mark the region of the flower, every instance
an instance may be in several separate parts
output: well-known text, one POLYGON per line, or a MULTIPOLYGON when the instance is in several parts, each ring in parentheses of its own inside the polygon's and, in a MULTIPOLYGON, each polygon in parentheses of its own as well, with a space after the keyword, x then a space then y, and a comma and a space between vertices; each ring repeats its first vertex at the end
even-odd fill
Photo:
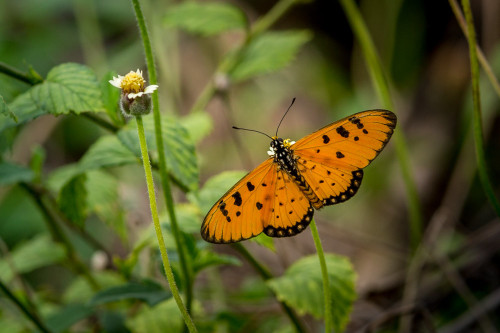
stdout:
POLYGON ((137 69, 137 72, 131 71, 126 75, 124 76, 119 75, 111 80, 109 80, 109 83, 116 87, 121 89, 123 94, 127 94, 128 99, 134 99, 140 97, 144 94, 152 94, 158 87, 158 85, 151 85, 144 88, 145 82, 141 70, 137 69))
POLYGON ((119 75, 108 82, 122 91, 120 102, 120 108, 125 116, 136 116, 148 114, 151 110, 151 99, 150 95, 158 88, 158 85, 152 85, 145 87, 145 80, 143 77, 141 70, 137 69, 137 71, 130 71, 127 75, 123 76, 119 75))

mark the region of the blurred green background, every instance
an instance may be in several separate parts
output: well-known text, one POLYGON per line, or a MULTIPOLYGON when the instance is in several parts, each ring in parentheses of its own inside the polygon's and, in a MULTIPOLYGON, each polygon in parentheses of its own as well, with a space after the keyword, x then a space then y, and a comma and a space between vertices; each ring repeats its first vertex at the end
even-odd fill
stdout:
MULTIPOLYGON (((440 253, 448 259, 432 258, 419 274, 426 276, 417 302, 425 311, 417 311, 417 317, 429 314, 436 326, 442 327, 476 308, 477 302, 499 290, 500 262, 499 250, 500 222, 487 200, 477 176, 472 133, 472 107, 469 58, 467 42, 447 1, 389 0, 357 1, 373 38, 386 74, 389 79, 400 131, 404 132, 409 151, 410 164, 420 198, 424 227, 442 225, 437 244, 440 253)), ((280 127, 280 136, 296 140, 338 119, 359 111, 384 107, 375 94, 361 50, 341 7, 336 1, 314 1, 296 6, 273 26, 273 30, 307 30, 311 37, 290 64, 282 70, 233 84, 210 101, 206 109, 210 117, 197 129, 196 118, 189 117, 192 106, 213 76, 223 56, 242 41, 243 31, 237 30, 211 37, 198 36, 167 27, 163 22, 165 14, 174 1, 143 1, 158 67, 160 104, 163 113, 179 117, 188 127, 200 131, 196 149, 200 172, 200 188, 208 178, 228 170, 251 170, 267 157, 268 138, 252 133, 234 131, 232 125, 255 129, 272 134, 293 96, 298 99, 280 127)), ((349 256, 358 275, 356 287, 358 295, 347 331, 359 329, 401 300, 408 282, 405 276, 410 257, 408 208, 405 189, 392 140, 381 155, 366 169, 362 187, 355 197, 342 205, 326 208, 315 214, 325 251, 349 256)), ((85 63, 101 78, 110 70, 122 75, 137 68, 145 70, 143 51, 133 12, 129 1, 44 0, 0 1, 0 61, 23 71, 33 68, 44 77, 52 67, 65 62, 85 63)), ((105 131, 83 117, 71 116, 43 116, 25 125, 4 158, 27 166, 35 146, 42 146, 46 153, 45 173, 78 160, 105 131)), ((150 220, 142 170, 137 165, 115 169, 119 177, 118 194, 122 209, 118 218, 128 236, 120 238, 116 232, 91 215, 85 226, 115 254, 124 257, 150 220)), ((44 231, 43 217, 31 199, 18 187, 0 188, 0 236, 6 248, 12 248, 44 231)), ((483 74, 481 88, 486 156, 494 189, 500 196, 500 133, 499 98, 483 74)), ((472 1, 479 44, 498 77, 500 70, 500 1, 472 1)), ((278 276, 299 257, 316 252, 310 233, 306 231, 295 237, 275 240, 275 254, 253 242, 244 244, 278 276)), ((58 294, 70 284, 72 277, 65 269, 50 267, 33 271, 25 277, 36 288, 58 294)), ((223 286, 237 295, 257 276, 247 263, 241 267, 223 266, 219 272, 223 286)), ((243 10, 251 22, 269 11, 275 1, 228 1, 243 10)), ((470 328, 472 332, 500 329, 497 300, 470 328)), ((27 89, 28 85, 0 73, 0 93, 7 103, 27 89)), ((280 312, 277 303, 254 304, 242 302, 237 313, 280 312)), ((90 261, 94 254, 90 247, 76 237, 74 241, 85 260, 90 261)), ((381 331, 394 331, 397 321, 389 319, 381 331)), ((177 202, 186 202, 185 194, 176 188, 174 195, 177 202)), ((316 329, 321 325, 311 317, 306 317, 307 326, 316 329)), ((228 246, 216 246, 218 252, 235 254, 228 246)), ((204 277, 197 282, 204 286, 211 277, 204 277)))

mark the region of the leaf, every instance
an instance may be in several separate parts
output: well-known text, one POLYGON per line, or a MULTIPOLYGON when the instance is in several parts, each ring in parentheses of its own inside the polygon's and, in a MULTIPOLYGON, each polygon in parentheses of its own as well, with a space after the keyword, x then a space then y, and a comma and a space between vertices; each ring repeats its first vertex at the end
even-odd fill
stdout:
POLYGON ((130 282, 126 284, 109 288, 99 292, 91 299, 90 304, 93 306, 118 301, 132 299, 141 300, 145 302, 151 307, 171 297, 171 293, 155 282, 151 281, 144 281, 142 282, 130 282))
POLYGON ((93 314, 93 309, 86 305, 82 304, 73 304, 65 306, 56 313, 51 315, 47 318, 45 322, 49 329, 53 332, 65 332, 72 326, 76 323, 88 317, 93 314))
POLYGON ((69 220, 81 227, 83 227, 87 214, 87 191, 85 186, 86 178, 86 174, 82 173, 70 179, 62 188, 59 195, 59 207, 69 220))
POLYGON ((32 180, 34 176, 33 171, 28 168, 19 165, 6 162, 0 162, 0 185, 8 185, 15 184, 21 182, 28 182, 32 180))
POLYGON ((167 26, 183 29, 191 33, 207 36, 219 34, 222 32, 235 29, 244 29, 247 25, 246 17, 243 12, 236 7, 228 4, 220 3, 208 3, 184 2, 184 3, 171 7, 167 12, 163 20, 167 26))
MULTIPOLYGON (((64 303, 86 303, 91 299, 95 292, 93 288, 85 277, 81 275, 71 281, 71 283, 65 291, 62 298, 64 303)), ((125 283, 124 279, 121 275, 116 272, 108 271, 104 271, 100 272, 93 272, 93 276, 97 281, 98 283, 103 289, 124 284, 125 283)))
MULTIPOLYGON (((177 220, 180 230, 184 232, 189 234, 194 233, 199 233, 201 224, 199 210, 196 205, 190 204, 184 204, 175 204, 175 212, 177 220)), ((168 214, 165 211, 160 218, 162 222, 166 222, 170 226, 170 219, 168 214)))
POLYGON ((41 108, 50 113, 58 115, 73 112, 78 114, 85 111, 92 111, 97 112, 105 110, 101 100, 101 93, 99 89, 99 83, 95 75, 90 68, 80 64, 72 63, 67 63, 55 67, 49 72, 45 81, 41 84, 34 86, 30 91, 33 101, 41 108))
POLYGON ((98 217, 115 231, 125 241, 127 234, 123 211, 119 205, 118 182, 115 177, 108 173, 97 170, 87 172, 86 188, 88 193, 87 198, 87 204, 90 212, 94 212, 98 217))
POLYGON ((206 112, 193 112, 186 116, 179 119, 180 124, 188 131, 189 135, 195 144, 198 143, 210 133, 212 132, 213 128, 213 120, 211 116, 206 112))
POLYGON ((60 262, 66 256, 64 248, 62 245, 53 242, 48 235, 44 234, 37 236, 26 242, 19 245, 11 251, 9 259, 4 258, 0 259, 0 279, 5 282, 9 282, 13 278, 14 274, 12 270, 12 266, 15 268, 16 272, 22 274, 30 272, 36 269, 60 262))
POLYGON ((49 72, 45 81, 32 87, 24 93, 18 96, 14 100, 9 106, 11 112, 15 114, 17 118, 17 122, 10 118, 6 117, 0 117, 0 132, 12 127, 18 126, 42 115, 49 113, 57 115, 72 112, 79 113, 85 111, 99 112, 104 110, 101 99, 101 93, 99 89, 99 84, 93 72, 86 66, 74 63, 67 63, 55 67, 49 72))
MULTIPOLYGON (((195 148, 188 133, 179 123, 176 119, 169 117, 162 117, 162 129, 164 144, 164 152, 168 170, 174 178, 176 182, 184 186, 186 190, 193 190, 197 189, 199 176, 195 148)), ((130 123, 126 128, 118 132, 118 139, 136 155, 139 159, 141 155, 137 132, 136 121, 130 123)), ((149 151, 155 161, 158 154, 154 132, 154 121, 153 117, 144 117, 144 127, 149 151)))
MULTIPOLYGON (((317 255, 313 255, 301 259, 297 261, 289 267, 283 276, 266 281, 270 288, 276 293, 279 300, 284 301, 301 313, 308 313, 318 318, 324 317, 324 299, 321 269, 317 255)), ((331 291, 332 311, 335 332, 342 332, 347 324, 352 307, 353 302, 356 298, 355 285, 355 274, 351 264, 347 258, 331 254, 326 254, 326 260, 331 291)))
POLYGON ((120 115, 120 111, 118 106, 120 94, 120 90, 110 84, 109 82, 113 77, 117 73, 113 72, 107 72, 104 76, 100 81, 100 88, 102 95, 102 99, 104 108, 109 117, 113 122, 114 124, 118 124, 122 125, 124 123, 123 119, 120 115))
POLYGON ((198 205, 203 216, 207 213, 217 200, 226 192, 238 181, 243 177, 246 173, 242 171, 225 171, 207 180, 203 187, 196 195, 191 193, 187 194, 190 201, 198 205))
POLYGON ((9 108, 5 102, 3 97, 0 94, 0 115, 7 117, 8 117, 12 120, 17 123, 18 121, 17 117, 16 116, 9 108))
POLYGON ((126 320, 126 326, 133 332, 163 333, 166 332, 180 332, 183 327, 183 321, 179 310, 173 298, 170 299, 163 302, 154 307, 142 307, 135 316, 129 316, 126 320))
POLYGON ((251 42, 243 51, 238 63, 229 74, 234 81, 242 81, 260 75, 276 71, 288 65, 294 58, 298 52, 301 46, 312 38, 311 32, 306 31, 286 31, 282 32, 269 32, 262 35, 251 42))
POLYGON ((112 135, 108 135, 100 138, 92 145, 84 155, 79 162, 79 171, 82 172, 99 168, 123 165, 128 164, 134 164, 138 162, 138 158, 118 140, 116 136, 112 135))

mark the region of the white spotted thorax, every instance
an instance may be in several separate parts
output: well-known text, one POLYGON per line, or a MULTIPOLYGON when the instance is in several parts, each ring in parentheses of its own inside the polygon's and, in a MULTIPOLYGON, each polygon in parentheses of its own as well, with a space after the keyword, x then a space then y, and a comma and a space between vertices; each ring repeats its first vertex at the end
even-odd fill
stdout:
MULTIPOLYGON (((281 141, 284 141, 282 142, 281 147, 284 148, 290 148, 295 142, 290 139, 286 139, 281 141)), ((267 153, 269 156, 274 157, 277 150, 277 149, 274 148, 272 144, 271 145, 269 149, 270 149, 267 153)), ((278 139, 276 140, 280 140, 282 139, 279 139, 275 137, 273 137, 273 140, 278 139)))

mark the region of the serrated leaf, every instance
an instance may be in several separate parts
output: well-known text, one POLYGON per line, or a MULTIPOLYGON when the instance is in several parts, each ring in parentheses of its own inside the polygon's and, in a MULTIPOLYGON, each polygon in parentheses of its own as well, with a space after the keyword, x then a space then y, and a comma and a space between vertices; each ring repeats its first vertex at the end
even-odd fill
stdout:
POLYGON ((113 302, 131 299, 144 301, 151 307, 171 297, 171 293, 155 282, 151 281, 144 281, 142 282, 131 282, 123 285, 112 287, 97 293, 89 303, 93 306, 113 302))
POLYGON ((86 180, 86 174, 82 173, 69 180, 62 188, 59 195, 59 207, 69 220, 81 227, 83 227, 87 214, 87 192, 85 184, 86 180))
POLYGON ((93 309, 86 305, 82 304, 72 304, 62 308, 54 314, 50 315, 45 322, 47 326, 51 332, 64 332, 68 330, 71 326, 79 321, 84 319, 88 317, 93 314, 93 309))
POLYGON ((88 193, 87 198, 87 204, 90 212, 94 212, 98 217, 115 231, 122 239, 126 239, 127 233, 126 227, 123 214, 123 209, 119 206, 118 185, 118 181, 112 175, 98 170, 97 170, 87 172, 87 180, 85 185, 88 193))
POLYGON ((12 120, 17 123, 18 121, 18 120, 15 114, 10 110, 8 106, 5 102, 3 97, 0 94, 0 115, 5 116, 3 117, 8 117, 12 120))
POLYGON ((246 18, 243 12, 236 7, 223 3, 208 3, 184 2, 184 3, 171 7, 167 12, 163 20, 167 26, 183 29, 191 33, 198 34, 206 36, 215 35, 225 31, 245 28, 247 24, 246 18))
POLYGON ((133 332, 163 333, 166 332, 180 332, 183 327, 183 321, 179 310, 173 298, 172 298, 161 303, 154 307, 142 307, 135 316, 129 316, 126 320, 126 326, 133 332))
MULTIPOLYGON (((198 169, 195 148, 188 133, 179 123, 176 119, 169 117, 162 117, 162 129, 164 144, 164 152, 169 173, 172 175, 177 183, 182 185, 189 190, 195 190, 198 186, 198 169)), ((118 132, 118 139, 136 155, 139 159, 141 155, 137 132, 136 123, 135 121, 128 124, 126 128, 118 132)), ((153 117, 145 117, 143 119, 148 149, 153 160, 157 160, 157 153, 156 141, 154 133, 154 121, 153 117)))
POLYGON ((78 113, 86 111, 92 111, 97 112, 105 110, 101 100, 101 93, 99 89, 99 83, 95 75, 90 68, 80 64, 72 63, 67 63, 55 67, 49 72, 45 81, 41 84, 34 86, 30 91, 33 100, 43 109, 50 113, 58 115, 71 112, 78 113))
POLYGON ((36 269, 57 263, 64 259, 66 254, 63 246, 52 241, 48 235, 43 234, 35 237, 28 241, 19 245, 10 252, 10 256, 8 259, 4 258, 0 259, 0 279, 5 282, 9 282, 13 278, 14 274, 12 270, 12 266, 15 268, 16 272, 22 274, 30 272, 36 269))
POLYGON ((0 185, 9 185, 21 182, 28 182, 32 180, 34 176, 33 171, 28 168, 19 165, 6 162, 0 162, 0 185))
POLYGON ((195 112, 179 119, 180 124, 188 131, 189 135, 195 144, 198 143, 210 133, 212 132, 213 128, 213 118, 206 112, 195 112))
POLYGON ((243 52, 237 64, 230 73, 230 77, 235 81, 242 81, 260 75, 276 71, 288 65, 295 57, 301 46, 311 39, 311 34, 307 31, 285 31, 283 32, 269 32, 262 35, 257 38, 250 43, 243 52))
POLYGON ((204 216, 220 197, 232 187, 238 181, 246 174, 244 171, 225 171, 207 180, 202 189, 195 194, 189 193, 188 197, 190 201, 198 205, 203 216, 204 216))
POLYGON ((79 113, 85 111, 92 111, 96 112, 105 110, 101 100, 101 93, 99 89, 99 84, 93 72, 86 66, 74 63, 67 63, 54 67, 48 74, 46 80, 41 83, 34 86, 21 95, 17 96, 9 106, 11 112, 15 114, 17 118, 17 122, 10 118, 6 117, 0 117, 0 132, 12 127, 18 126, 26 122, 45 114, 49 113, 58 115, 72 112, 79 113))
MULTIPOLYGON (((314 255, 300 259, 288 268, 284 275, 267 281, 268 286, 276 293, 279 300, 284 301, 289 305, 296 309, 299 313, 306 313, 311 314, 317 318, 324 318, 324 297, 322 279, 322 275, 318 257, 314 255)), ((355 273, 351 264, 347 258, 331 254, 326 254, 325 258, 326 260, 331 290, 332 312, 335 332, 343 332, 349 318, 353 303, 356 297, 355 286, 355 273)))

